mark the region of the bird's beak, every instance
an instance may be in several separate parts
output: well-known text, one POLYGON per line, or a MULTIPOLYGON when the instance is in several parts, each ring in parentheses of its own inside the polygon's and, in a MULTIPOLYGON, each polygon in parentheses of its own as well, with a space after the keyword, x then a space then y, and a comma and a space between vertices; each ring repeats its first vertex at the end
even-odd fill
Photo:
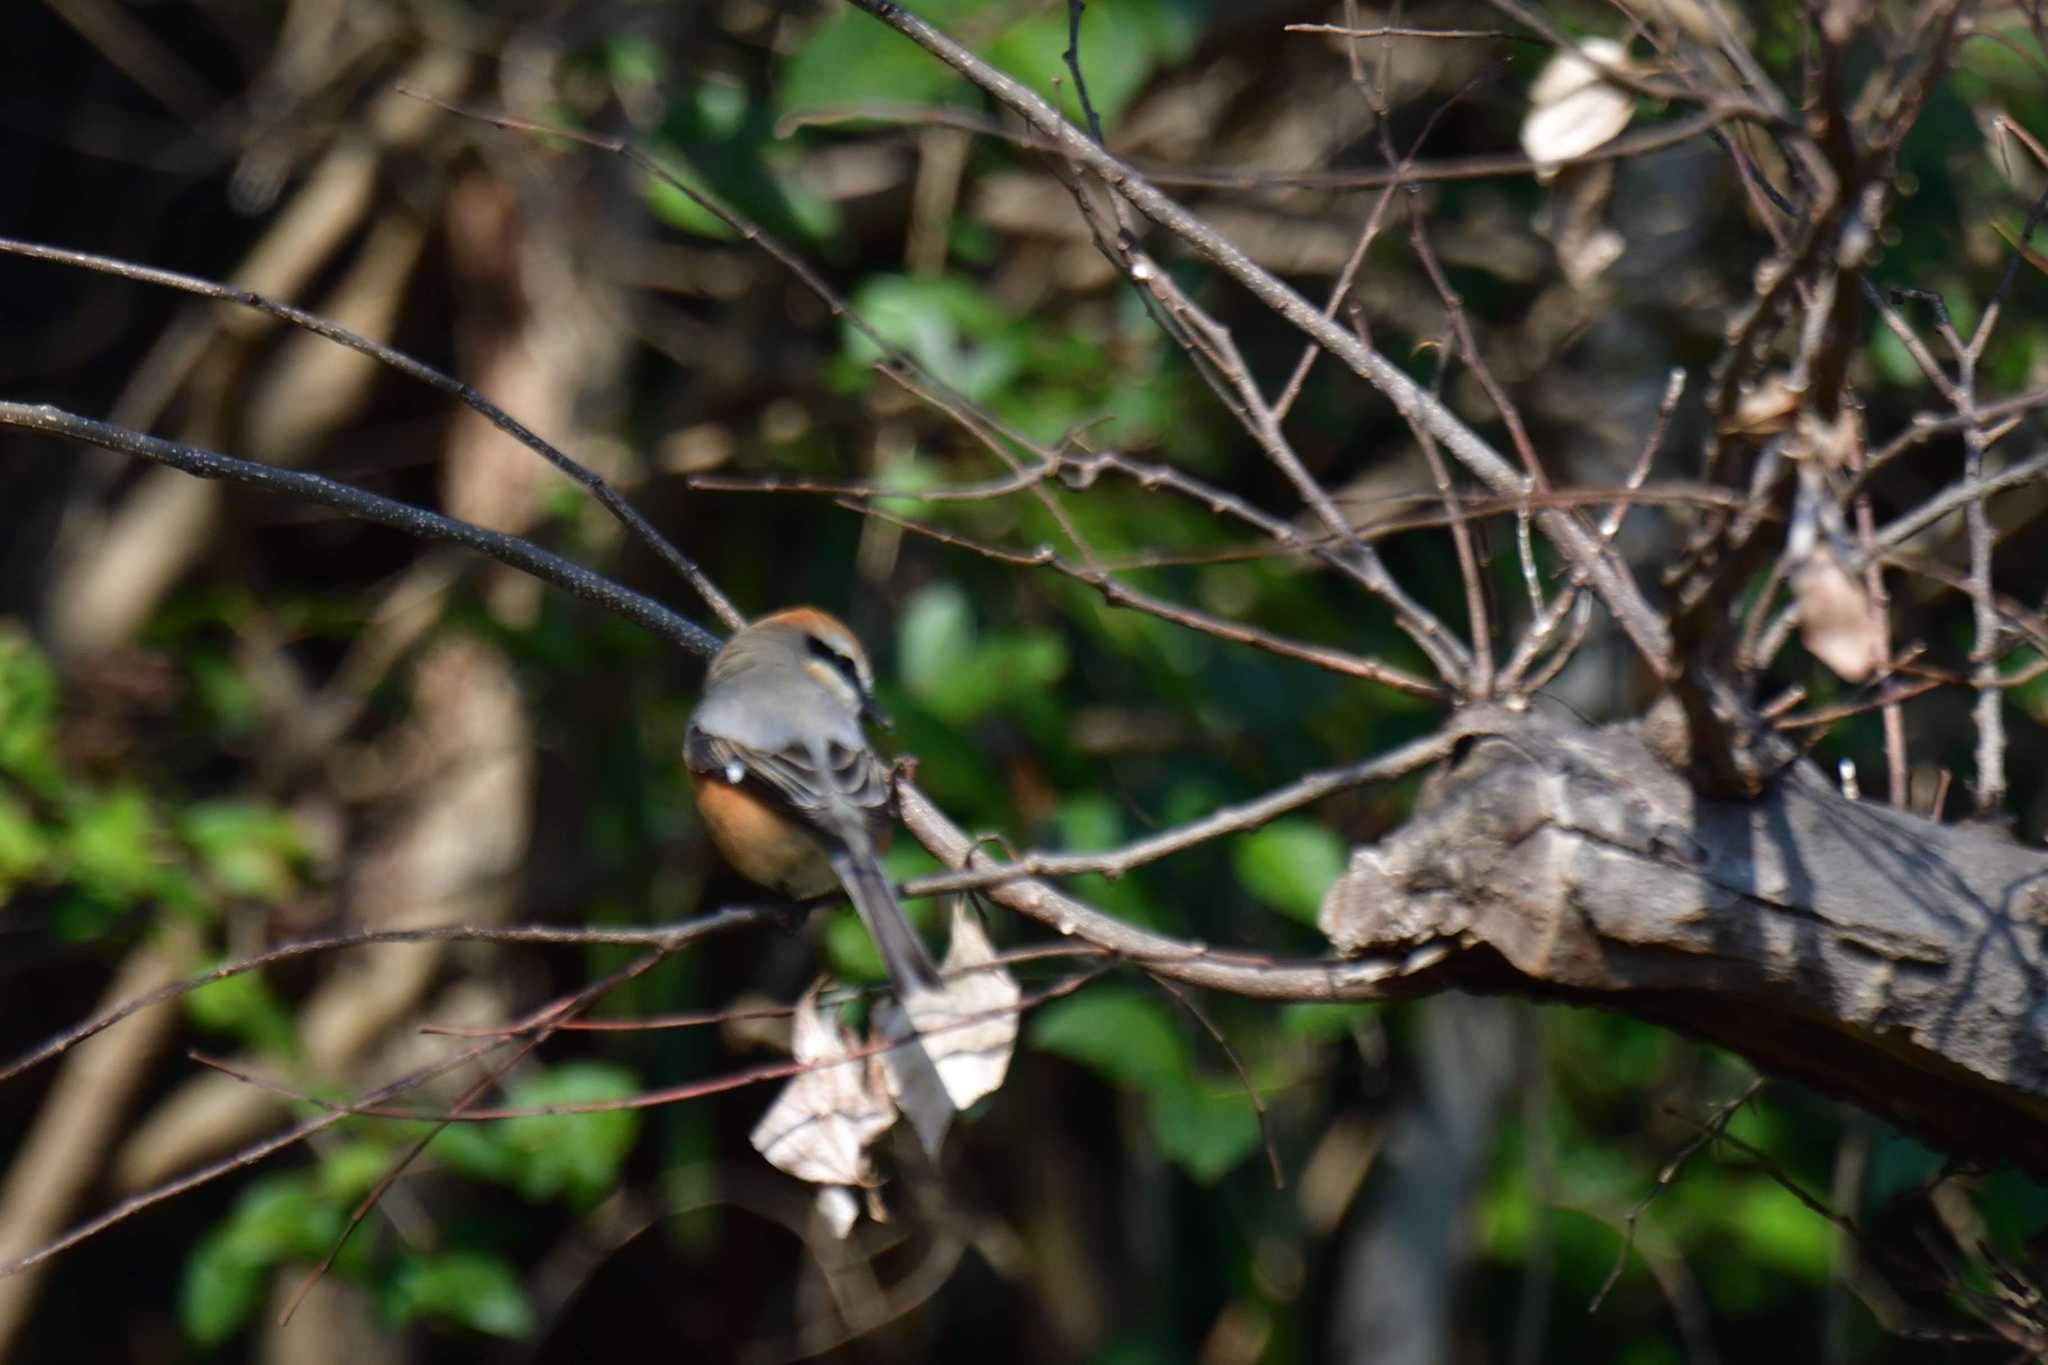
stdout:
POLYGON ((894 730, 893 721, 889 715, 872 696, 863 696, 861 708, 861 718, 868 724, 884 731, 894 730))

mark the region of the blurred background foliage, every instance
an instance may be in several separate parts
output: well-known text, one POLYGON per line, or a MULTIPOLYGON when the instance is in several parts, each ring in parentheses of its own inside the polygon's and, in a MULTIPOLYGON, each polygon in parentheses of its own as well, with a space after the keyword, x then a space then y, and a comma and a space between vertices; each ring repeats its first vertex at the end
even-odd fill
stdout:
MULTIPOLYGON (((873 480, 888 513, 1028 554, 1063 528, 1034 496, 944 503, 916 493, 1004 474, 977 440, 873 371, 874 350, 784 271, 682 195, 603 153, 450 118, 399 87, 629 139, 786 241, 928 370, 1023 433, 1178 466, 1289 517, 1297 503, 1166 335, 1093 251, 1060 184, 1028 150, 903 112, 987 102, 904 41, 841 5, 732 0, 462 6, 386 0, 52 0, 8 6, 6 233, 258 287, 390 341, 466 380, 612 479, 750 611, 808 599, 844 614, 877 654, 898 746, 957 822, 1025 847, 1101 849, 1431 730, 1430 705, 1111 608, 1085 583, 983 557, 818 496, 700 489, 702 475, 873 480)), ((806 1193, 771 1175, 745 1144, 766 1088, 625 1113, 452 1126, 354 1234, 288 1328, 274 1319, 420 1125, 363 1118, 124 1222, 17 1285, 0 1316, 0 1354, 15 1360, 586 1360, 598 1354, 1149 1362, 1992 1359, 1986 1348, 1887 1336, 1868 1305, 1886 1295, 1934 1323, 1958 1318, 1926 1285, 1873 1286, 1862 1255, 1778 1177, 1908 1244, 1940 1157, 1795 1087, 1770 1086, 1663 1189, 1659 1173, 1750 1080, 1743 1063, 1627 1019, 1458 997, 1391 1009, 1199 1002, 1269 1106, 1263 1128, 1230 1061, 1180 1000, 1128 976, 1038 1008, 1011 1080, 955 1138, 940 1174, 900 1151, 890 1222, 838 1250, 805 1241, 806 1193)), ((0 864, 10 1056, 131 986, 347 923, 662 923, 745 894, 697 831, 677 757, 700 666, 496 568, 306 508, 10 436, 0 530, 0 864)), ((537 539, 693 612, 697 605, 579 492, 442 399, 305 337, 130 281, 0 259, 5 388, 252 458, 303 466, 537 539)), ((1673 365, 1704 366, 1763 249, 1720 151, 1700 139, 1626 164, 1599 206, 1627 250, 1590 285, 1565 281, 1557 205, 1525 177, 1430 185, 1413 201, 1557 484, 1620 482, 1673 365)), ((422 1023, 489 1027, 625 962, 627 951, 424 946, 294 962, 205 988, 148 1030, 122 1031, 56 1184, 74 1192, 40 1236, 312 1111, 194 1066, 185 1049, 227 1054, 312 1096, 351 1097, 438 1053, 422 1023)), ((1278 172, 1379 165, 1379 124, 1339 45, 1282 26, 1344 19, 1342 5, 1097 0, 1083 24, 1084 75, 1113 147, 1146 163, 1278 172)), ((1881 275, 1941 293, 1967 326, 2039 184, 1990 123, 2048 128, 2039 50, 2018 24, 1965 49, 1910 143, 1881 275)), ((1120 917, 1214 944, 1312 954, 1316 906, 1352 847, 1399 823, 1417 795, 1411 783, 1344 793, 1308 813, 1076 891, 1120 917)), ((1218 615, 1423 668, 1379 607, 1299 562, 1230 555, 1245 539, 1203 505, 1107 476, 1056 499, 1105 562, 1152 556, 1127 581, 1218 615)), ((1388 133, 1429 160, 1511 150, 1541 48, 1494 40, 1395 45, 1388 133)), ((612 1020, 794 998, 816 970, 877 980, 875 954, 849 915, 788 938, 712 943, 613 992, 597 1013, 612 1020)), ((507 1078, 509 1105, 609 1099, 775 1060, 774 1027, 564 1034, 507 1078)), ((1326 362, 1308 373, 1292 431, 1305 461, 1364 525, 1412 514, 1432 484, 1387 406, 1326 362)), ((1190 189, 1208 220, 1321 298, 1373 201, 1356 191, 1190 189)), ((1351 297, 1376 342, 1499 436, 1469 372, 1443 364, 1445 323, 1395 208, 1351 297)), ((1070 111, 1066 7, 1034 0, 932 0, 919 10, 1070 111)), ((1272 387, 1301 353, 1291 332, 1181 255, 1164 260, 1272 387)), ((1552 695, 1594 718, 1633 714, 1648 694, 1624 647, 1597 629, 1552 695)), ((1465 612, 1448 538, 1425 527, 1379 541, 1394 575, 1448 620, 1465 612)), ((1858 372, 1873 434, 1893 432, 1927 396, 1913 364, 1876 326, 1858 372)), ((2048 1223, 2043 1191, 2002 1174, 1969 1186, 1990 1245, 2022 1258, 2048 1223)), ((0 1087, 0 1155, 24 1170, 65 1086, 51 1066, 0 1087)), ((2003 389, 2043 382, 2041 283, 2025 271, 1989 367, 2003 389)), ((1915 781, 1971 763, 1963 700, 1933 696, 1914 711, 1915 781)), ((1805 41, 1796 6, 1747 5, 1758 52, 1791 82, 1805 41)), ((2013 806, 2025 834, 2043 826, 2039 726, 2016 727, 2013 806)), ((1901 507, 1955 477, 1955 442, 1895 467, 1879 498, 1901 507)), ((1968 653, 1967 614, 1937 597, 1899 605, 1937 652, 1968 653)), ((1678 541, 1676 513, 1638 512, 1621 543, 1650 576, 1678 541)), ((1511 521, 1485 529, 1497 610, 1521 594, 1511 521)), ((1822 747, 1883 772, 1872 716, 1822 747)), ((1690 474, 1701 432, 1683 410, 1659 470, 1690 474)), ((1433 4, 1400 23, 1495 27, 1491 10, 1433 4)), ((1613 13, 1593 3, 1547 7, 1577 33, 1617 33, 1613 13)), ((1823 701, 1841 686, 1794 647, 1779 669, 1823 701)), ((2028 601, 2042 589, 2022 545, 1998 577, 2028 601)), ((2048 713, 2048 680, 2014 696, 2027 719, 2048 713)), ((899 839, 893 872, 931 866, 899 839)))

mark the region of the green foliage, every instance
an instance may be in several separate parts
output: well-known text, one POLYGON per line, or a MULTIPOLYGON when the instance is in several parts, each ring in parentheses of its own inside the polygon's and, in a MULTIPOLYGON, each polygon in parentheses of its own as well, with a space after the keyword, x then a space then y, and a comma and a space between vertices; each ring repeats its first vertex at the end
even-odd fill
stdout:
POLYGON ((180 830, 184 843, 194 851, 216 889, 223 895, 274 905, 284 903, 300 886, 299 874, 309 855, 296 823, 284 811, 238 800, 195 803, 180 814, 180 830))
MULTIPOLYGON (((187 1335, 201 1344, 217 1344, 243 1328, 266 1299, 280 1269, 317 1263, 335 1248, 353 1211, 408 1148, 408 1131, 423 1125, 382 1123, 365 1127, 358 1136, 323 1149, 313 1171, 263 1176, 249 1186, 226 1219, 200 1239, 186 1260, 180 1312, 187 1335)), ((615 1110, 448 1124, 432 1135, 428 1156, 459 1172, 516 1190, 527 1201, 587 1209, 617 1188, 623 1162, 640 1132, 637 1112, 615 1110)), ((494 1336, 531 1336, 535 1323, 516 1267, 498 1252, 471 1246, 405 1250, 386 1257, 367 1227, 347 1241, 331 1272, 374 1289, 387 1320, 397 1324, 428 1316, 494 1336)), ((592 1062, 569 1062, 528 1074, 506 1088, 506 1107, 530 1108, 618 1100, 634 1094, 639 1082, 624 1068, 592 1062)), ((242 1027, 243 996, 269 1001, 259 990, 220 991, 255 978, 246 975, 218 982, 191 996, 194 1014, 217 1026, 242 1027)))
POLYGON ((1031 1018, 1030 1039, 1036 1047, 1088 1065, 1113 1083, 1152 1094, 1179 1086, 1188 1081, 1191 1065, 1184 1040, 1168 1013, 1170 1006, 1160 998, 1120 987, 1102 986, 1045 1005, 1031 1018))
POLYGON ((292 1017, 259 972, 243 972, 214 981, 187 994, 182 1000, 188 1016, 202 1028, 235 1035, 252 1046, 275 1056, 290 1056, 297 1051, 296 1029, 292 1017))
POLYGON ((1310 1041, 1326 1041, 1346 1037, 1378 1007, 1362 1003, 1293 1003, 1279 1007, 1279 1029, 1285 1037, 1310 1041))
POLYGON ((92 940, 139 911, 160 908, 210 918, 229 900, 281 906, 300 892, 307 855, 303 840, 288 814, 260 804, 235 800, 175 802, 128 780, 96 781, 74 771, 64 758, 59 733, 59 694, 55 674, 23 634, 0 626, 0 897, 19 887, 52 895, 58 931, 72 940, 92 940))
POLYGON ((1752 1264, 1772 1268, 1817 1284, 1824 1282, 1831 1266, 1837 1234, 1835 1228, 1776 1182, 1760 1179, 1746 1182, 1726 1210, 1727 1222, 1740 1240, 1744 1254, 1752 1264))
MULTIPOLYGON (((878 335, 917 361, 942 382, 999 415, 1027 436, 1052 442, 1081 422, 1100 422, 1099 438, 1141 445, 1169 428, 1172 397, 1186 392, 1180 377, 1113 359, 1102 338, 1016 314, 973 281, 957 276, 929 278, 884 274, 870 277, 853 293, 852 304, 878 335)), ((850 390, 864 388, 881 353, 867 333, 849 323, 842 328, 844 352, 834 370, 837 383, 850 390)), ((1128 339, 1147 353, 1157 346, 1157 338, 1141 334, 1128 339)))
POLYGON ((1161 1089, 1151 1096, 1151 1129, 1163 1153, 1200 1183, 1212 1183, 1236 1167, 1258 1146, 1260 1135, 1258 1116, 1243 1090, 1211 1090, 1198 1082, 1161 1089))
POLYGON ((1329 887, 1343 871, 1347 857, 1343 842, 1332 830, 1307 818, 1280 819, 1236 840, 1233 854, 1239 880, 1252 895, 1283 914, 1313 925, 1329 887))
POLYGON ((289 1263, 314 1263, 326 1255, 346 1224, 345 1206, 309 1174, 296 1173, 262 1177, 243 1193, 227 1220, 199 1242, 187 1259, 179 1312, 187 1335, 204 1346, 220 1343, 246 1325, 264 1299, 275 1267, 289 1263))
POLYGON ((536 1321, 517 1270, 501 1255, 473 1250, 404 1255, 386 1287, 380 1304, 388 1319, 397 1324, 423 1317, 442 1319, 489 1335, 519 1339, 532 1336, 536 1321))
POLYGON ((1062 638, 1048 631, 998 632, 985 641, 977 639, 972 606, 964 590, 951 583, 931 585, 913 595, 902 610, 898 627, 898 679, 938 718, 957 727, 1004 707, 1020 707, 1060 681, 1069 666, 1068 653, 1062 638))
MULTIPOLYGON (((430 1150, 450 1165, 481 1178, 512 1187, 528 1200, 539 1202, 559 1198, 580 1209, 593 1205, 616 1187, 622 1162, 639 1134, 640 1114, 630 1109, 528 1116, 483 1123, 456 1123, 435 1134, 430 1150)), ((639 1088, 636 1076, 620 1067, 595 1062, 570 1062, 519 1079, 506 1088, 505 1107, 532 1108, 600 1103, 627 1099, 639 1088)))
MULTIPOLYGON (((319 1175, 299 1173, 263 1177, 245 1192, 226 1221, 202 1238, 186 1260, 179 1312, 187 1336, 202 1346, 218 1345, 248 1325, 267 1298, 280 1270, 307 1273, 333 1250, 348 1225, 350 1208, 391 1160, 394 1152, 378 1143, 343 1148, 319 1175)), ((376 1286, 385 1319, 397 1325, 422 1317, 438 1318, 493 1335, 525 1338, 535 1325, 517 1270, 502 1256, 473 1248, 401 1253, 391 1265, 380 1265, 370 1250, 371 1240, 360 1232, 344 1245, 328 1273, 376 1286)))
MULTIPOLYGON (((817 28, 788 60, 777 86, 782 109, 790 113, 865 105, 910 106, 960 102, 973 94, 965 82, 903 37, 848 8, 817 28)), ((1081 61, 1091 103, 1106 122, 1121 113, 1162 63, 1186 57, 1204 22, 1198 7, 1175 0, 1117 0, 1089 6, 1081 33, 1081 61)), ((1013 0, 938 0, 918 6, 919 16, 970 42, 982 55, 1079 119, 1080 109, 1063 56, 1069 37, 1065 8, 1020 4, 1013 0)))
MULTIPOLYGON (((966 82, 899 35, 850 8, 839 12, 811 33, 786 62, 777 81, 778 100, 786 114, 876 102, 909 105, 933 103, 968 92, 966 82)), ((940 0, 920 7, 920 16, 942 27, 981 7, 980 0, 940 0)))
POLYGON ((1102 986, 1046 1005, 1033 1016, 1029 1035, 1034 1046, 1084 1064, 1113 1083, 1145 1097, 1152 1131, 1162 1153, 1199 1182, 1210 1184, 1237 1166, 1259 1144, 1259 1124, 1250 1100, 1233 1081, 1218 1082, 1198 1074, 1167 1000, 1118 987, 1102 986))
POLYGON ((0 773, 41 796, 55 796, 62 782, 56 742, 57 681, 54 672, 23 634, 16 630, 0 627, 0 773))

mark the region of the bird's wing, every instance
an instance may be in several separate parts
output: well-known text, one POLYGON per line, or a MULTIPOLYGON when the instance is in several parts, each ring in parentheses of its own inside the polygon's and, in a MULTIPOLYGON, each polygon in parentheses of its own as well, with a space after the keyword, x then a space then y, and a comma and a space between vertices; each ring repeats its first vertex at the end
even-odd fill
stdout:
POLYGON ((891 790, 888 769, 870 749, 829 742, 819 747, 795 746, 772 752, 754 749, 693 726, 686 739, 685 762, 696 773, 737 784, 750 784, 796 812, 830 837, 824 841, 834 870, 876 944, 899 995, 940 988, 939 970, 904 914, 877 859, 877 839, 890 818, 891 790))
POLYGON ((816 750, 799 744, 772 751, 759 750, 692 726, 685 744, 685 761, 694 772, 740 783, 752 781, 786 806, 830 827, 830 815, 849 806, 859 809, 869 824, 886 819, 892 796, 888 769, 870 749, 828 742, 816 750))

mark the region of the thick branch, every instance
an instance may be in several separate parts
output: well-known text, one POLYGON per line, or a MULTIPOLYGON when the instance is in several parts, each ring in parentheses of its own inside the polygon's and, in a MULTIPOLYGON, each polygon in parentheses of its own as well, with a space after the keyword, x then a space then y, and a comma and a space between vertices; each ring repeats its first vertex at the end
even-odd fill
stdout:
POLYGON ((2048 1170, 2048 856, 1985 826, 1942 826, 1881 805, 1848 801, 1803 763, 1789 770, 1756 802, 1708 800, 1651 753, 1634 725, 1598 731, 1531 718, 1518 733, 1481 739, 1410 824, 1356 855, 1325 901, 1321 923, 1341 952, 1379 954, 1437 943, 1458 945, 1442 972, 1453 984, 1591 1004, 1669 1025, 1881 1116, 1949 1152, 2011 1161, 2039 1176, 2048 1170))

